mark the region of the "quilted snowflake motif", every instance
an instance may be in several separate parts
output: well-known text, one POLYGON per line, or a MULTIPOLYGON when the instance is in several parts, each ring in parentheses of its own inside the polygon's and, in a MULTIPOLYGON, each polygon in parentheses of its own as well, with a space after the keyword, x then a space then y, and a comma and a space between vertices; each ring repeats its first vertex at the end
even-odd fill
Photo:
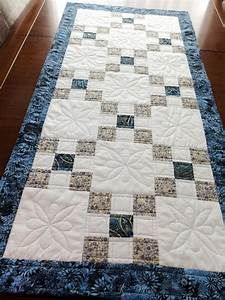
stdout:
POLYGON ((119 73, 110 73, 106 74, 104 87, 103 92, 103 98, 109 101, 115 101, 115 98, 118 102, 125 103, 144 103, 149 101, 149 93, 150 89, 149 84, 149 80, 148 76, 139 74, 119 73))
POLYGON ((46 118, 42 134, 44 136, 53 137, 51 138, 57 137, 63 139, 77 139, 92 138, 96 138, 97 134, 97 125, 98 113, 100 104, 97 103, 85 102, 81 107, 79 101, 67 101, 69 102, 54 101, 50 106, 47 118, 46 118))
POLYGON ((83 245, 80 236, 84 229, 84 218, 88 205, 88 195, 85 193, 81 193, 73 191, 59 189, 55 190, 46 190, 34 188, 26 188, 23 194, 23 198, 21 202, 19 211, 15 221, 15 227, 12 232, 12 235, 16 237, 9 242, 4 254, 5 257, 11 257, 12 253, 12 249, 15 249, 15 243, 17 248, 16 254, 17 258, 25 256, 36 259, 46 259, 67 260, 73 258, 75 260, 81 259, 81 252, 83 245), (23 226, 18 225, 23 223, 23 226), (79 217, 75 215, 78 213, 79 217))
POLYGON ((213 270, 224 269, 225 265, 224 250, 225 252, 225 237, 221 234, 224 230, 223 221, 221 217, 218 205, 213 202, 188 199, 189 200, 178 198, 160 198, 158 203, 159 225, 160 223, 159 230, 161 236, 165 237, 160 243, 160 253, 162 263, 168 265, 174 265, 177 267, 200 268, 205 269, 210 265, 210 269, 213 270), (213 260, 211 259, 213 255, 213 260))
POLYGON ((147 193, 153 190, 153 180, 154 168, 149 158, 152 156, 151 146, 147 144, 141 144, 137 143, 133 144, 125 143, 121 143, 99 142, 97 149, 96 147, 95 168, 93 173, 92 186, 98 190, 103 190, 107 189, 112 192, 119 192, 124 193, 124 189, 129 193, 133 191, 138 193, 143 192, 147 193))

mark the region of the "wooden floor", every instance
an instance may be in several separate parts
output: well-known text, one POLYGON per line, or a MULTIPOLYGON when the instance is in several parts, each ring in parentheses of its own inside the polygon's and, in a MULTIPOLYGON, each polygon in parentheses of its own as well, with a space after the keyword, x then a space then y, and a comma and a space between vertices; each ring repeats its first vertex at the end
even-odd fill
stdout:
MULTIPOLYGON (((46 0, 46 1, 29 34, 0 92, 0 175, 2 174, 15 142, 31 96, 41 69, 48 51, 51 45, 65 6, 66 0, 46 0)), ((114 5, 121 5, 134 7, 185 10, 189 11, 196 33, 201 51, 202 59, 211 82, 218 108, 224 124, 225 124, 225 30, 222 26, 216 13, 213 5, 210 0, 113 0, 88 0, 89 3, 96 3, 114 5)), ((38 298, 34 297, 7 296, 0 296, 1 300, 41 299, 44 300, 50 299, 45 297, 38 298)), ((15 53, 15 49, 12 51, 4 51, 4 57, 0 57, 0 60, 4 62, 13 61, 12 57, 15 53)), ((24 30, 33 24, 29 17, 20 29, 18 43, 21 43, 21 32, 25 38, 24 30)), ((34 17, 34 11, 39 11, 35 5, 31 10, 30 14, 34 17)))

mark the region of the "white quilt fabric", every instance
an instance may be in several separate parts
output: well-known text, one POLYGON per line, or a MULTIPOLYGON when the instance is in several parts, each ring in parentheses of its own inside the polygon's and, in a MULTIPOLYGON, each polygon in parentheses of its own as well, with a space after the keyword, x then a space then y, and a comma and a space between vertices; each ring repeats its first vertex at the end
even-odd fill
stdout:
POLYGON ((143 15, 79 9, 54 93, 43 128, 41 137, 31 171, 22 195, 21 200, 3 257, 25 259, 125 263, 158 264, 167 266, 202 269, 212 271, 225 271, 225 230, 207 150, 205 135, 182 39, 178 18, 169 16, 143 15))

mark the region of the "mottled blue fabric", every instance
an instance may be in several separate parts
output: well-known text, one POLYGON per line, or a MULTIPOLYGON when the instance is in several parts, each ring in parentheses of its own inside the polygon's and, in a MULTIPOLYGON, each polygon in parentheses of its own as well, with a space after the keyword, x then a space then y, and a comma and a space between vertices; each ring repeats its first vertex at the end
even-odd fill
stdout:
POLYGON ((171 39, 165 38, 159 38, 159 44, 164 45, 171 45, 171 39))
POLYGON ((180 91, 179 87, 173 86, 165 86, 165 90, 166 96, 180 96, 180 91))
POLYGON ((134 65, 134 58, 133 57, 121 56, 121 61, 120 62, 121 64, 134 65))
POLYGON ((134 127, 134 116, 128 115, 117 115, 117 127, 120 128, 129 128, 133 129, 134 127))
MULTIPOLYGON (((30 103, 15 146, 3 176, 0 181, 1 194, 0 205, 0 256, 4 251, 7 240, 19 203, 26 180, 30 171, 43 124, 54 89, 75 17, 78 8, 145 14, 171 15, 179 18, 189 64, 194 82, 197 97, 203 121, 211 161, 220 199, 221 210, 225 219, 225 135, 212 94, 211 88, 202 64, 200 58, 193 29, 187 12, 140 9, 83 4, 73 4, 69 3, 66 7, 62 20, 53 45, 48 55, 30 103)), ((168 299, 175 300, 186 299, 190 300, 205 299, 225 299, 225 274, 152 265, 143 266, 127 264, 101 264, 66 262, 44 261, 16 260, 0 258, 0 292, 35 294, 45 294, 61 296, 70 295, 88 295, 96 296, 100 299, 168 299)))
POLYGON ((74 159, 75 155, 71 154, 60 153, 56 153, 55 156, 52 168, 52 170, 59 170, 68 171, 72 171, 74 162, 74 159))
POLYGON ((75 89, 87 89, 88 80, 80 79, 73 79, 72 83, 72 87, 70 88, 75 89))

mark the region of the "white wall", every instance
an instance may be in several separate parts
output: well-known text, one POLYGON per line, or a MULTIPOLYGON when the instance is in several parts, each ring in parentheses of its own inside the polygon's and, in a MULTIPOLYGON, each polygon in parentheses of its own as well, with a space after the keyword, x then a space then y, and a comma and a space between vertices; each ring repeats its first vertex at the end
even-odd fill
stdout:
POLYGON ((22 12, 30 0, 0 0, 0 8, 3 12, 9 24, 12 25, 16 20, 22 12))

